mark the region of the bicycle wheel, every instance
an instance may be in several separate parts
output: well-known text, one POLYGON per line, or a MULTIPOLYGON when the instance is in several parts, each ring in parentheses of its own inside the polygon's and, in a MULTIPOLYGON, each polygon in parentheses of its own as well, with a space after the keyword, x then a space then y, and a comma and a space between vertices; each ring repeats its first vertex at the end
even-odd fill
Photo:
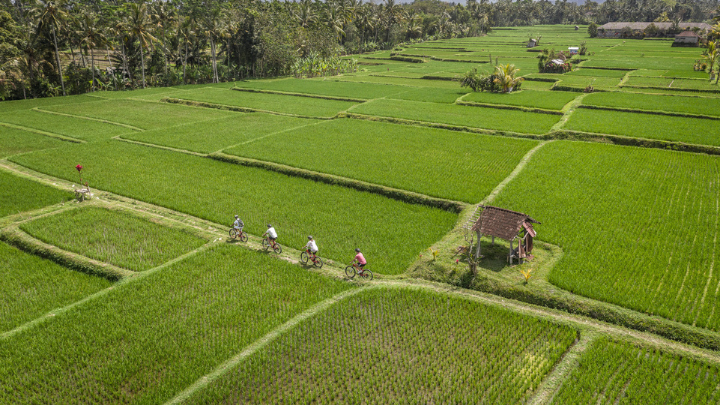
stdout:
POLYGON ((231 238, 235 239, 237 236, 237 230, 233 228, 229 230, 229 234, 230 238, 231 238))
POLYGON ((279 244, 275 244, 274 248, 273 246, 273 251, 277 254, 283 253, 282 252, 282 248, 279 244))
POLYGON ((353 266, 347 266, 345 269, 345 273, 348 278, 353 279, 356 274, 355 269, 353 266))
POLYGON ((308 260, 309 260, 307 252, 302 252, 300 256, 300 259, 303 264, 307 264, 308 260))
POLYGON ((318 257, 317 257, 314 263, 315 266, 319 268, 322 268, 323 264, 324 264, 322 260, 318 257))
POLYGON ((267 240, 268 239, 264 239, 263 238, 262 243, 263 248, 267 250, 269 248, 269 244, 267 240))
POLYGON ((373 274, 371 270, 367 269, 366 269, 361 273, 361 277, 366 280, 371 281, 369 280, 373 280, 373 274))
POLYGON ((243 242, 247 242, 248 240, 248 236, 243 231, 240 235, 240 240, 243 242))

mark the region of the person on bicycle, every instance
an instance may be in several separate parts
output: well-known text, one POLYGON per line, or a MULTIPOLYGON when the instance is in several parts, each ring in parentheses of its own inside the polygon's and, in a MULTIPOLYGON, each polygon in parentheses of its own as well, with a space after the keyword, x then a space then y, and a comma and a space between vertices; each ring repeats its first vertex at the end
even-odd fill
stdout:
POLYGON ((313 261, 317 255, 318 249, 318 247, 315 241, 311 235, 309 236, 308 237, 308 242, 306 245, 306 249, 312 256, 313 261))
POLYGON ((234 229, 238 230, 239 233, 241 233, 244 227, 244 223, 243 222, 239 217, 238 215, 235 215, 235 220, 233 225, 234 229))
POLYGON ((356 255, 353 260, 353 263, 357 263, 357 267, 359 268, 361 273, 362 273, 367 262, 360 250, 361 249, 357 248, 355 249, 356 255))
POLYGON ((267 236, 271 243, 271 245, 275 243, 278 236, 276 231, 272 225, 268 223, 267 227, 268 227, 267 231, 263 234, 263 237, 267 236))

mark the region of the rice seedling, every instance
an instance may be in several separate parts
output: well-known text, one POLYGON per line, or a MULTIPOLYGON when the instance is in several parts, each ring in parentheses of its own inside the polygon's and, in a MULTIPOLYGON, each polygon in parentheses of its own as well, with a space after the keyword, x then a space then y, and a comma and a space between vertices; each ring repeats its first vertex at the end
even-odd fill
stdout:
POLYGON ((12 128, 0 127, 0 158, 35 150, 39 150, 61 146, 64 142, 55 138, 50 137, 27 131, 20 130, 12 128))
POLYGON ((313 120, 259 113, 237 113, 230 116, 214 120, 197 122, 173 127, 141 132, 125 133, 122 138, 203 153, 215 152, 224 148, 267 136, 273 133, 284 131, 289 129, 308 126, 318 122, 313 120))
POLYGON ((720 159, 706 155, 607 145, 572 142, 553 142, 538 150, 522 173, 501 192, 494 204, 527 213, 543 223, 538 230, 540 239, 563 247, 564 256, 550 272, 549 278, 552 283, 571 292, 673 320, 714 330, 720 330, 720 298, 718 287, 720 279, 712 264, 717 261, 716 236, 720 231, 718 206, 720 159), (531 188, 533 198, 525 198, 531 188))
POLYGON ((637 403, 690 404, 707 404, 720 402, 720 368, 715 365, 650 348, 615 341, 605 338, 599 338, 581 357, 579 366, 575 369, 562 386, 552 402, 557 404, 574 403, 619 404, 637 403))
POLYGON ((544 134, 559 120, 561 116, 555 115, 489 108, 452 105, 446 105, 435 103, 381 99, 366 103, 353 108, 350 112, 362 114, 438 123, 479 128, 493 130, 532 134, 544 134))
POLYGON ((479 135, 452 131, 358 120, 343 119, 325 122, 314 126, 309 130, 302 128, 229 149, 226 153, 294 166, 325 173, 329 173, 437 197, 475 203, 481 200, 504 178, 511 172, 526 152, 537 145, 537 141, 479 135))
POLYGON ((106 294, 101 301, 92 301, 63 313, 38 328, 25 330, 0 341, 0 379, 4 382, 0 394, 0 403, 50 403, 79 404, 91 401, 103 403, 162 403, 263 335, 315 304, 349 288, 349 284, 323 277, 257 252, 221 244, 130 284, 121 285, 106 294))
POLYGON ((104 262, 135 271, 142 271, 155 267, 202 245, 208 241, 183 231, 171 229, 124 212, 94 207, 88 207, 64 212, 22 224, 20 228, 31 235, 49 244, 104 262))
POLYGON ((369 404, 406 403, 523 403, 531 396, 545 376, 575 339, 578 333, 569 328, 450 296, 425 291, 394 289, 376 289, 363 292, 347 299, 301 324, 246 360, 190 399, 190 404, 241 403, 365 403, 369 404))
POLYGON ((0 208, 0 217, 11 215, 67 201, 74 197, 70 192, 60 190, 29 180, 11 174, 4 171, 0 171, 0 208))
POLYGON ((221 224, 231 224, 234 213, 242 216, 248 232, 258 236, 265 232, 267 223, 272 223, 280 234, 279 243, 294 247, 304 246, 308 234, 313 234, 318 241, 321 256, 345 263, 353 258, 353 248, 361 247, 376 271, 385 274, 400 274, 419 253, 453 227, 458 215, 443 210, 393 200, 378 195, 253 168, 230 164, 209 159, 115 141, 77 145, 17 156, 17 162, 39 171, 73 181, 77 178, 73 164, 82 160, 87 179, 94 187, 170 208, 221 224))
POLYGON ((91 276, 65 268, 54 263, 21 251, 4 243, 0 242, 0 260, 3 264, 0 268, 0 277, 4 280, 0 284, 0 333, 10 330, 24 323, 43 315, 53 309, 70 304, 113 284, 104 278, 91 276))

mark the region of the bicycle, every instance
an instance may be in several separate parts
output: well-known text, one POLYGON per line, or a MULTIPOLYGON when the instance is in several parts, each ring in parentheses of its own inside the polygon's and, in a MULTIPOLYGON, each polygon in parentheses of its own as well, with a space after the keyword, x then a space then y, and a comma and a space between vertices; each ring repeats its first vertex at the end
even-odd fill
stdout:
POLYGON ((235 239, 239 238, 242 242, 247 242, 248 238, 247 234, 244 231, 233 228, 229 229, 229 234, 230 238, 235 239))
POLYGON ((269 249, 271 247, 276 254, 278 254, 282 253, 282 247, 275 241, 270 241, 269 238, 264 238, 262 242, 262 245, 265 250, 269 249))
POLYGON ((323 263, 322 259, 318 257, 314 254, 310 253, 310 251, 306 249, 306 251, 302 252, 300 256, 300 260, 301 260, 303 264, 308 264, 308 261, 312 261, 313 265, 319 268, 322 268, 323 264, 323 263))
POLYGON ((357 275, 364 279, 371 280, 373 279, 373 275, 372 271, 366 268, 360 268, 356 263, 353 263, 345 268, 345 273, 348 278, 353 279, 357 275))

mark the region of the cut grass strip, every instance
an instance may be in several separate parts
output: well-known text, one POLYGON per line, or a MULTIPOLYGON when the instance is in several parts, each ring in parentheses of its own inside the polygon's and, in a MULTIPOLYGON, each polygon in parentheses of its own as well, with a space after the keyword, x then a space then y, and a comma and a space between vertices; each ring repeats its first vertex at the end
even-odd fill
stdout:
POLYGON ((397 201, 373 194, 288 176, 260 169, 240 166, 189 155, 115 141, 100 144, 86 144, 20 155, 17 162, 44 173, 72 180, 77 174, 70 162, 82 161, 85 168, 84 175, 94 187, 166 207, 218 223, 230 226, 234 214, 240 214, 246 225, 246 230, 255 235, 264 234, 267 223, 272 223, 280 234, 279 243, 295 247, 305 246, 308 234, 314 235, 320 246, 322 256, 343 262, 351 261, 355 247, 361 247, 377 272, 388 274, 402 273, 419 252, 438 239, 453 226, 457 216, 453 213, 434 208, 397 201))
POLYGON ((463 101, 490 104, 509 105, 554 110, 561 110, 564 106, 575 98, 578 94, 571 92, 549 91, 523 90, 518 92, 506 93, 473 92, 463 98, 463 101))
POLYGON ((162 403, 247 345, 316 303, 349 288, 348 284, 319 276, 262 254, 230 246, 219 246, 203 252, 129 285, 119 287, 107 293, 101 302, 96 300, 64 313, 52 322, 43 325, 43 334, 27 330, 5 339, 0 345, 0 378, 3 382, 0 399, 4 403, 25 403, 40 402, 73 404, 89 402, 162 403))
POLYGON ((289 165, 311 170, 352 178, 441 198, 476 203, 486 196, 494 186, 509 174, 527 151, 537 145, 537 141, 488 136, 359 120, 340 119, 321 123, 313 127, 312 132, 302 128, 282 133, 282 140, 272 136, 249 144, 227 149, 225 153, 289 165))
POLYGON ((70 270, 52 262, 21 251, 4 243, 0 242, 0 260, 3 264, 0 268, 0 276, 3 280, 0 284, 0 332, 4 332, 40 316, 55 308, 63 306, 83 298, 111 285, 110 281, 100 277, 95 277, 70 270))
POLYGON ((199 102, 246 108, 257 110, 267 111, 311 117, 322 117, 327 118, 332 117, 356 104, 352 102, 330 100, 284 95, 244 92, 210 88, 192 90, 182 93, 181 99, 199 102))
MULTIPOLYGON (((201 109, 169 104, 120 99, 103 101, 98 103, 89 103, 71 106, 56 106, 45 108, 44 110, 110 121, 133 126, 148 130, 153 129, 166 128, 171 126, 220 118, 230 116, 230 112, 201 109)), ((53 121, 57 117, 52 117, 53 121)))
POLYGON ((464 126, 503 131, 532 134, 545 134, 561 118, 555 115, 477 107, 471 107, 407 101, 387 100, 376 100, 356 107, 349 112, 376 116, 380 116, 464 126))
POLYGON ((298 326, 251 356, 188 400, 189 404, 246 403, 394 403, 399 397, 403 403, 524 403, 578 335, 573 329, 445 294, 399 288, 395 289, 369 289, 340 302, 298 326), (510 343, 519 339, 525 343, 518 345, 510 343))
POLYGON ((18 177, 4 171, 0 171, 0 208, 0 217, 16 214, 25 211, 33 210, 42 207, 68 201, 73 198, 72 194, 66 191, 62 191, 24 178, 18 177))
POLYGON ((636 138, 654 139, 704 145, 720 146, 720 137, 707 129, 717 125, 717 121, 695 118, 667 116, 629 112, 583 109, 577 109, 565 125, 564 129, 626 136, 636 138))
POLYGON ((45 242, 76 253, 104 262, 135 271, 143 271, 152 268, 205 244, 206 240, 180 230, 168 228, 137 217, 125 212, 94 207, 87 207, 66 211, 52 216, 21 224, 20 228, 31 235, 45 242))
POLYGON ((0 131, 0 158, 31 151, 51 148, 59 146, 64 142, 55 138, 44 136, 36 133, 12 128, 2 128, 0 131))
POLYGON ((123 134, 122 138, 202 153, 208 153, 216 151, 247 141, 292 128, 310 125, 319 121, 276 115, 256 113, 248 114, 235 114, 229 117, 208 121, 138 133, 123 134))
MULTIPOLYGON (((17 111, 10 113, 0 114, 0 122, 16 125, 83 140, 92 141, 107 139, 117 135, 131 131, 131 129, 107 123, 87 120, 80 118, 45 113, 38 111, 29 110, 27 111, 17 111)), ((59 106, 51 106, 45 108, 66 108, 71 111, 77 108, 77 105, 61 105, 59 106)), ((83 103, 82 105, 90 106, 99 103, 83 103)))

